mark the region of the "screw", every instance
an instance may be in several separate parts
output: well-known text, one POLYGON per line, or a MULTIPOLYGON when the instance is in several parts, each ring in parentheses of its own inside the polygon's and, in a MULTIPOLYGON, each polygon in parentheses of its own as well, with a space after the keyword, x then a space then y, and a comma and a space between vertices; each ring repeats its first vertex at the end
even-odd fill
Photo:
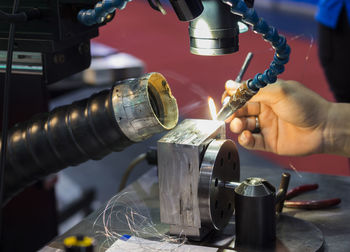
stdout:
POLYGON ((81 55, 85 55, 90 53, 90 47, 88 43, 83 42, 79 44, 78 49, 78 50, 81 55))
POLYGON ((55 64, 63 64, 65 61, 65 55, 63 54, 55 54, 53 60, 55 64))

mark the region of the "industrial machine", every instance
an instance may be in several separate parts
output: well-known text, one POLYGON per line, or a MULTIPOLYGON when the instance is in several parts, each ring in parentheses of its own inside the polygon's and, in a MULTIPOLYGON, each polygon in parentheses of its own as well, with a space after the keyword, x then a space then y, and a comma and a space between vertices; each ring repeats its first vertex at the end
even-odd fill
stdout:
MULTIPOLYGON (((27 2, 21 4, 16 0, 10 13, 10 1, 3 1, 0 6, 1 13, 0 33, 0 56, 1 68, 5 75, 4 97, 8 97, 8 87, 11 74, 20 76, 17 81, 21 81, 32 76, 40 76, 34 80, 43 84, 50 84, 72 74, 80 71, 88 67, 91 59, 90 52, 90 39, 98 35, 98 27, 107 23, 113 19, 116 10, 124 8, 128 4, 126 0, 98 1, 69 1, 27 2), (9 23, 10 31, 7 39, 9 23), (15 28, 16 32, 15 42, 14 40, 15 28)), ((288 63, 290 50, 285 38, 279 35, 275 28, 268 26, 264 20, 258 17, 253 7, 253 1, 232 0, 224 2, 216 0, 191 1, 187 0, 171 1, 178 18, 183 21, 190 21, 189 29, 191 52, 201 55, 220 55, 234 52, 238 50, 239 21, 251 25, 256 32, 263 34, 265 40, 270 41, 276 52, 270 67, 262 74, 258 74, 252 79, 243 84, 219 112, 217 119, 224 120, 243 105, 262 87, 275 81, 278 74, 284 71, 284 64, 288 63)), ((160 2, 149 2, 154 9, 163 10, 160 2)), ((7 146, 7 130, 3 130, 3 146, 7 146)), ((7 114, 7 99, 4 99, 4 113, 7 114)), ((6 154, 6 148, 2 148, 2 154, 6 154)), ((7 128, 7 119, 2 123, 7 128)))
MULTIPOLYGON (((178 119, 176 100, 172 96, 167 82, 161 74, 151 73, 138 79, 127 80, 117 84, 110 90, 96 94, 89 98, 54 110, 48 114, 42 114, 28 121, 19 123, 8 132, 7 127, 8 123, 7 114, 10 82, 19 83, 31 81, 31 85, 41 87, 55 82, 87 68, 91 62, 90 47, 90 39, 98 35, 98 28, 110 22, 118 11, 126 7, 128 0, 84 0, 18 1, 5 0, 0 3, 0 66, 1 78, 4 79, 1 175, 1 188, 4 188, 4 198, 5 202, 19 190, 39 178, 68 166, 77 164, 90 159, 99 159, 111 151, 120 151, 130 144, 140 141, 156 133, 174 128, 178 119), (5 165, 10 168, 3 173, 5 165)), ((244 83, 219 112, 217 121, 204 122, 193 120, 184 121, 178 130, 173 130, 160 141, 158 148, 161 201, 161 217, 163 221, 172 225, 171 232, 175 234, 185 229, 187 234, 200 239, 212 229, 219 229, 223 227, 234 211, 234 200, 232 190, 239 179, 239 161, 237 151, 233 142, 225 139, 224 120, 248 101, 259 89, 276 80, 278 74, 284 72, 284 66, 289 60, 290 49, 285 38, 258 16, 253 7, 254 0, 170 0, 179 20, 189 22, 189 37, 191 52, 199 55, 222 55, 238 51, 239 21, 247 24, 273 46, 276 52, 272 62, 267 70, 244 83), (161 197, 172 198, 171 204, 165 204, 161 197), (186 184, 179 190, 180 182, 186 184), (181 176, 169 176, 176 173, 181 176)), ((160 2, 149 0, 151 7, 160 11, 164 10, 160 2)))

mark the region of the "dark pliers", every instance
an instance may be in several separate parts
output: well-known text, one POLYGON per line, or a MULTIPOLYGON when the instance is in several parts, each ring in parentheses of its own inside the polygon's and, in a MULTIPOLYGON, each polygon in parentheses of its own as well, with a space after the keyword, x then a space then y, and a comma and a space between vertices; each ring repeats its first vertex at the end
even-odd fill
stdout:
POLYGON ((292 189, 288 191, 285 198, 284 207, 290 208, 309 209, 321 209, 337 205, 341 202, 341 198, 337 198, 322 200, 316 200, 296 201, 292 201, 288 200, 291 199, 299 195, 309 191, 315 190, 318 188, 318 184, 307 184, 292 189))

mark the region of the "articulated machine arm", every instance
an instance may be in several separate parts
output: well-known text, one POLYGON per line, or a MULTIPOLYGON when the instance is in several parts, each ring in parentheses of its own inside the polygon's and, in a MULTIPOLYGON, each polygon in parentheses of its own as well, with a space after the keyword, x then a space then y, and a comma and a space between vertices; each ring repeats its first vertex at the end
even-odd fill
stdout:
MULTIPOLYGON (((254 1, 240 0, 198 0, 190 1, 183 0, 181 1, 171 1, 178 18, 183 21, 190 21, 189 29, 190 39, 190 49, 193 54, 202 55, 221 55, 231 53, 238 51, 238 38, 239 32, 238 23, 239 21, 251 26, 254 32, 262 34, 264 39, 270 43, 276 52, 272 61, 269 67, 263 74, 259 73, 253 78, 244 83, 219 112, 217 116, 217 120, 224 120, 240 108, 257 93, 259 89, 264 87, 268 84, 274 83, 277 79, 277 75, 284 72, 284 66, 289 60, 290 50, 285 37, 278 34, 277 30, 273 27, 268 25, 264 19, 258 17, 256 11, 252 8, 254 1)), ((125 8, 128 0, 114 0, 110 1, 103 1, 96 4, 94 9, 85 10, 81 10, 78 15, 78 20, 82 23, 89 26, 98 23, 104 22, 108 16, 116 10, 125 8)))

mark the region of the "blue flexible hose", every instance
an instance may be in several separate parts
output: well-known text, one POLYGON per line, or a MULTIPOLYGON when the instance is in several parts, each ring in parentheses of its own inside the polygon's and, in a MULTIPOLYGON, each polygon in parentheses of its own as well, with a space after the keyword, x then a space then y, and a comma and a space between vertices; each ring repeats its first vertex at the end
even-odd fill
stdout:
POLYGON ((121 10, 125 8, 126 4, 132 0, 104 0, 102 1, 97 3, 93 9, 86 10, 84 9, 79 11, 78 16, 78 21, 85 25, 90 26, 97 24, 103 23, 108 15, 112 13, 117 9, 121 10))
POLYGON ((289 60, 291 50, 284 36, 278 34, 277 30, 273 27, 268 25, 264 19, 258 17, 256 11, 252 8, 248 8, 243 0, 223 0, 223 2, 231 7, 231 12, 237 15, 242 16, 242 21, 247 24, 251 26, 254 32, 262 34, 264 39, 269 42, 275 50, 275 54, 272 62, 267 70, 265 70, 263 74, 260 73, 256 74, 254 78, 247 83, 249 88, 254 91, 258 91, 259 89, 264 87, 268 84, 274 83, 277 79, 277 75, 284 72, 284 66, 289 60))

